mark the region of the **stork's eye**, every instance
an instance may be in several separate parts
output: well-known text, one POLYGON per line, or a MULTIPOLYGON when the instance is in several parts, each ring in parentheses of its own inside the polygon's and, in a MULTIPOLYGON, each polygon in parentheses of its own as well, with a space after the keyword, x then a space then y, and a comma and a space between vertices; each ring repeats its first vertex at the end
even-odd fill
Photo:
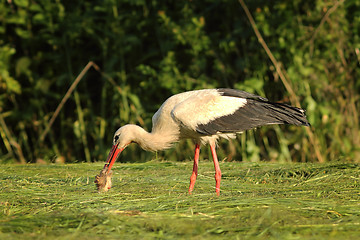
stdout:
POLYGON ((118 141, 119 137, 117 134, 114 138, 114 142, 116 143, 118 141))

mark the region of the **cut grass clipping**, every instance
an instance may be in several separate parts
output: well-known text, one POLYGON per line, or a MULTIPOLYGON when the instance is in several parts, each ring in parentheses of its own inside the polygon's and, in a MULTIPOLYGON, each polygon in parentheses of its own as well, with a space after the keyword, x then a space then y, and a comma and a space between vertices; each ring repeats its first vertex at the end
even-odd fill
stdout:
POLYGON ((42 165, 2 165, 0 171, 0 239, 164 239, 323 239, 357 239, 360 235, 360 165, 345 163, 319 164, 282 164, 225 162, 221 163, 223 175, 221 196, 217 197, 215 193, 213 164, 203 160, 200 164, 198 179, 192 195, 186 193, 193 163, 155 162, 128 164, 117 164, 113 169, 113 186, 109 191, 99 194, 94 185, 94 176, 104 164, 42 165))

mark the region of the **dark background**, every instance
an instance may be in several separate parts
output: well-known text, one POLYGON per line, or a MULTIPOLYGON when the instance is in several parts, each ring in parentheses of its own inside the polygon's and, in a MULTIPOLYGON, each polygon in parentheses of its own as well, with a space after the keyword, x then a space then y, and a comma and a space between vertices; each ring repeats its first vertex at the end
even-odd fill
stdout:
MULTIPOLYGON (((286 88, 269 56, 260 43, 239 1, 90 1, 7 0, 0 3, 0 162, 63 162, 104 161, 111 146, 114 130, 127 123, 136 123, 150 131, 152 115, 166 98, 176 93, 195 89, 225 87, 240 89, 264 96, 272 100, 298 105, 307 110, 308 118, 312 125, 310 131, 303 127, 285 126, 272 126, 246 132, 235 141, 220 141, 219 158, 227 160, 256 161, 308 161, 315 162, 343 160, 360 162, 359 100, 360 48, 359 34, 360 28, 360 2, 355 0, 337 1, 271 1, 265 0, 245 1, 264 40, 278 62, 293 93, 286 88), (44 140, 40 138, 56 108, 76 77, 90 60, 100 66, 100 72, 91 67, 62 109, 44 140)), ((193 144, 188 140, 176 145, 174 149, 159 153, 155 156, 168 160, 187 160, 193 157, 193 144)), ((154 154, 144 152, 137 146, 130 146, 123 154, 121 161, 145 161, 154 158, 154 154)), ((208 153, 207 148, 203 148, 204 156, 208 153)))

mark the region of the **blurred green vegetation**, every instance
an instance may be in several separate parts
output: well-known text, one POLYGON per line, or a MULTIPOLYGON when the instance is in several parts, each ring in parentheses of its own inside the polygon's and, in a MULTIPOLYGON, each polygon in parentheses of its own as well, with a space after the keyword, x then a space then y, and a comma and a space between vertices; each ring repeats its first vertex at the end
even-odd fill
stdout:
MULTIPOLYGON (((151 131, 151 116, 166 98, 173 94, 194 89, 222 87, 236 88, 262 95, 274 101, 291 102, 292 96, 286 90, 267 54, 261 46, 239 2, 226 0, 198 1, 159 1, 126 0, 82 1, 9 0, 0 2, 0 162, 27 162, 44 161, 51 162, 104 161, 111 144, 113 132, 124 123, 136 123, 151 131), (59 103, 75 78, 89 61, 93 61, 100 67, 101 72, 93 69, 86 74, 56 119, 44 141, 39 139, 59 103)), ((356 0, 257 1, 246 2, 265 41, 281 66, 302 107, 306 109, 315 139, 310 139, 304 128, 289 126, 272 126, 250 131, 239 136, 237 141, 220 141, 219 156, 223 159, 255 162, 260 160, 286 162, 293 161, 320 161, 314 150, 318 149, 324 161, 342 159, 360 162, 359 98, 360 94, 360 2, 356 0)), ((170 160, 192 158, 194 148, 190 140, 178 144, 174 149, 160 153, 156 156, 170 160)), ((130 146, 123 154, 121 161, 147 161, 155 156, 151 153, 146 153, 137 146, 130 146)), ((204 158, 208 152, 203 147, 204 158)))

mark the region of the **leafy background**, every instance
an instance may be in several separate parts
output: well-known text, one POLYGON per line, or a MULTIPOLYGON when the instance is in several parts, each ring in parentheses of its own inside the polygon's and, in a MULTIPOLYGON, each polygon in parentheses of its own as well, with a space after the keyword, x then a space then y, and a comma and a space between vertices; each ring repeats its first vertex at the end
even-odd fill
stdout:
MULTIPOLYGON (((360 162, 359 98, 360 94, 360 36, 360 2, 356 0, 278 1, 247 1, 247 5, 261 34, 285 75, 294 93, 289 93, 265 50, 260 44, 242 7, 238 1, 223 0, 201 1, 121 1, 109 0, 88 2, 84 1, 9 0, 0 2, 0 162, 55 162, 104 161, 110 148, 114 131, 123 124, 135 123, 151 131, 151 116, 166 98, 173 94, 194 89, 225 87, 240 89, 267 97, 271 100, 296 104, 292 99, 297 98, 301 106, 305 109, 312 126, 310 131, 302 127, 286 126, 261 127, 238 136, 238 141, 220 141, 219 156, 223 160, 297 162, 318 162, 342 160, 360 162), (44 140, 40 139, 54 112, 75 78, 89 61, 96 63, 101 70, 90 68, 62 109, 44 140)), ((188 160, 192 158, 193 146, 192 141, 185 141, 177 144, 174 149, 157 153, 155 157, 168 160, 188 160)), ((137 146, 130 146, 123 154, 121 161, 145 161, 154 158, 154 154, 143 151, 137 146)), ((205 158, 208 153, 207 148, 203 148, 205 158)))

